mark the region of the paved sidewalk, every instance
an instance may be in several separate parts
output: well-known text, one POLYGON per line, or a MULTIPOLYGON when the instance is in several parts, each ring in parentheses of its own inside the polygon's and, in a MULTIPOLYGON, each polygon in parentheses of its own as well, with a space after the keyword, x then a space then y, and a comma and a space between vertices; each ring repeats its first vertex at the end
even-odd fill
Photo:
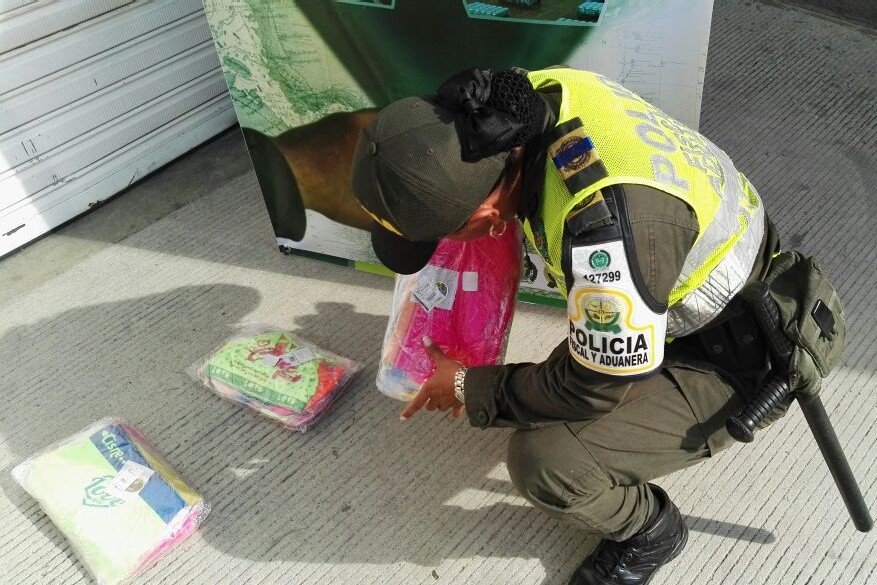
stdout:
MULTIPOLYGON (((392 293, 390 279, 277 253, 254 175, 241 163, 242 141, 235 131, 172 165, 101 209, 0 264, 0 358, 4 406, 0 412, 0 584, 89 583, 62 536, 12 480, 8 471, 28 455, 106 415, 118 415, 141 427, 176 468, 213 503, 213 510, 199 533, 149 571, 140 582, 162 584, 522 584, 561 584, 595 542, 539 514, 514 492, 504 464, 507 430, 481 431, 429 412, 399 424, 400 405, 375 391, 373 380, 392 293), (365 370, 327 418, 306 434, 290 433, 208 393, 184 374, 187 367, 243 321, 270 321, 288 327, 322 345, 361 361, 365 370), (152 219, 119 226, 132 212, 152 219)), ((874 228, 877 205, 877 35, 868 30, 778 4, 716 0, 700 129, 727 152, 757 187, 786 244, 818 256, 838 285, 850 318, 848 349, 840 371, 828 381, 823 397, 873 513, 877 514, 877 376, 877 279, 874 228)), ((715 459, 660 481, 682 510, 692 531, 688 549, 653 581, 653 585, 756 584, 877 584, 877 535, 855 532, 799 411, 794 411, 751 446, 735 446, 715 459)), ((508 361, 542 360, 563 335, 566 317, 559 309, 521 305, 509 344, 508 361)))

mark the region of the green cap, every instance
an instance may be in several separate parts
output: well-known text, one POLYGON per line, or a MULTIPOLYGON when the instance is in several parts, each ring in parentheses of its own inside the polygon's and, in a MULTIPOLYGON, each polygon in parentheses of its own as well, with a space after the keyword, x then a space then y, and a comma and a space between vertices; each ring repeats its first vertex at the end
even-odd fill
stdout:
POLYGON ((372 231, 373 248, 382 262, 393 271, 404 274, 415 273, 427 264, 441 238, 459 229, 488 196, 502 175, 508 153, 502 153, 473 162, 464 162, 461 157, 461 144, 454 113, 428 98, 412 97, 393 102, 381 110, 372 124, 361 133, 353 159, 352 180, 353 192, 363 207, 376 221, 372 231))

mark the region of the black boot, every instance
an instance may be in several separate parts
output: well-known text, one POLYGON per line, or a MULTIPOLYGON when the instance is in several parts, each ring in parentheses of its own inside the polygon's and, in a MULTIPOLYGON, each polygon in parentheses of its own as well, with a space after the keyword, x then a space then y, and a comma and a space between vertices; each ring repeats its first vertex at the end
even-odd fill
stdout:
POLYGON ((687 542, 688 531, 679 511, 663 490, 656 486, 648 484, 660 505, 660 509, 656 517, 631 538, 621 542, 604 540, 590 556, 580 565, 571 578, 569 585, 646 585, 660 567, 678 556, 687 542))

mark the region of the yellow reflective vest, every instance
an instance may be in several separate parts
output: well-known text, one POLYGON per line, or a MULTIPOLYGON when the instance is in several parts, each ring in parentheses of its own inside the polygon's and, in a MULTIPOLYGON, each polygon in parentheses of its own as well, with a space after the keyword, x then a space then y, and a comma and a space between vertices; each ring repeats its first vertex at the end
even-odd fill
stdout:
POLYGON ((556 126, 548 131, 544 186, 538 215, 525 223, 525 232, 546 263, 546 267, 566 295, 565 279, 561 264, 565 221, 569 214, 587 204, 600 189, 616 184, 643 184, 684 200, 694 210, 700 229, 668 300, 666 335, 676 337, 693 333, 713 319, 745 284, 754 265, 765 230, 764 209, 756 191, 723 151, 697 132, 680 123, 630 91, 600 75, 579 70, 559 68, 526 73, 537 92, 558 85, 563 94, 556 126))

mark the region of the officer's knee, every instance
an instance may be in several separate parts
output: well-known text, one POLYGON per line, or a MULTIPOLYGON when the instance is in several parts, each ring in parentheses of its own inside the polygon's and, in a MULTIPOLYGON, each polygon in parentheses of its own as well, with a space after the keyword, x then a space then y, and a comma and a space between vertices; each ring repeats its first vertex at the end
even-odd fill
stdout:
POLYGON ((517 490, 527 499, 534 504, 546 500, 552 501, 555 505, 560 504, 558 494, 552 493, 551 482, 545 480, 549 472, 546 463, 551 460, 546 460, 540 442, 539 431, 516 431, 509 440, 508 447, 507 464, 510 477, 517 490))
POLYGON ((543 429, 533 431, 516 431, 509 440, 507 462, 508 469, 512 482, 521 494, 537 507, 559 510, 566 509, 576 497, 585 493, 595 493, 606 488, 605 482, 600 480, 596 474, 580 472, 584 469, 593 469, 595 462, 581 445, 563 445, 559 444, 569 439, 576 440, 567 430, 568 437, 556 431, 561 429, 543 429))

